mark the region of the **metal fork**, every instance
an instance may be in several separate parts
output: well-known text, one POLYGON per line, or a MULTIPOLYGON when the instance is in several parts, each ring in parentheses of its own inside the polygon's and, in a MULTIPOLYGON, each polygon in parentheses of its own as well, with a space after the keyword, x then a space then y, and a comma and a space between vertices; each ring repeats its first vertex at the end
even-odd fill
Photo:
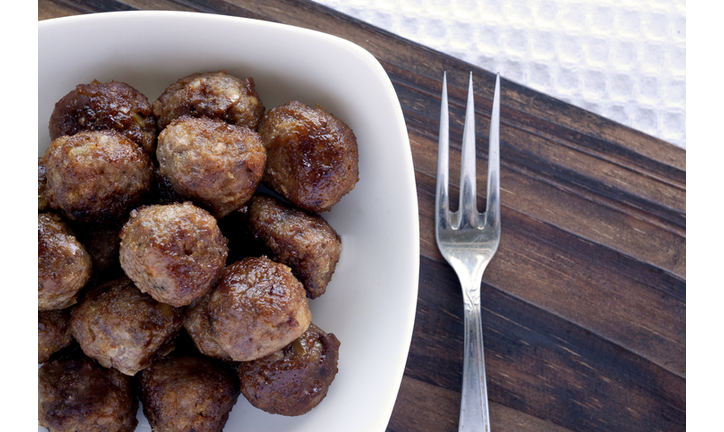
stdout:
POLYGON ((501 230, 500 224, 499 171, 499 132, 500 78, 497 74, 491 119, 489 140, 487 197, 485 213, 478 213, 476 199, 476 167, 474 106, 472 76, 472 71, 470 75, 462 148, 459 204, 457 212, 448 210, 448 183, 449 123, 446 73, 443 78, 438 157, 435 218, 436 240, 441 253, 456 272, 461 283, 464 302, 464 352, 463 379, 459 426, 459 431, 490 431, 490 425, 484 362, 481 311, 481 283, 484 270, 496 252, 499 244, 501 230))

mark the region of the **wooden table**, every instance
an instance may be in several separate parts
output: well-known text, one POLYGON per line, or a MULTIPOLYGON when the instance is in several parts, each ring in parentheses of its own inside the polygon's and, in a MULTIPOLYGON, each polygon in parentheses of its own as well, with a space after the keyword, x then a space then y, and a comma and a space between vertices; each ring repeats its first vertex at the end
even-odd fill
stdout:
MULTIPOLYGON (((684 431, 686 422, 686 151, 503 79, 501 117, 501 160, 502 238, 498 252, 488 267, 482 284, 485 349, 493 431, 684 431)), ((468 71, 474 71, 479 143, 486 143, 494 79, 491 73, 410 42, 306 0, 38 0, 39 19, 103 11, 146 9, 202 11, 275 21, 334 34, 362 46, 378 58, 393 82, 405 115, 415 167, 421 231, 420 282, 416 322, 405 372, 388 431, 457 431, 462 362, 462 299, 456 276, 440 255, 434 240, 433 214, 437 139, 442 71, 447 70, 451 103, 451 143, 461 142, 468 71)), ((479 177, 485 179, 487 145, 478 145, 479 177)), ((453 146, 451 178, 457 178, 459 146, 453 146)), ((450 190, 455 200, 457 187, 450 190)))

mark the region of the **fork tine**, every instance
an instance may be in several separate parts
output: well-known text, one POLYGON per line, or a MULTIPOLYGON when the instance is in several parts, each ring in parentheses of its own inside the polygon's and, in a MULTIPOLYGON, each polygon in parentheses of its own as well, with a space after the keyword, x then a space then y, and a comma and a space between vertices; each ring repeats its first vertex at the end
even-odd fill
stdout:
POLYGON ((500 229, 500 194, 499 190, 500 178, 500 173, 499 136, 500 102, 500 76, 496 73, 496 81, 491 118, 489 141, 488 168, 487 201, 485 215, 485 226, 495 227, 496 231, 500 229))
POLYGON ((442 100, 435 216, 436 242, 441 253, 457 274, 460 280, 464 300, 463 379, 458 430, 490 431, 490 426, 484 356, 481 311, 481 282, 484 270, 497 251, 500 235, 499 172, 499 77, 497 78, 491 121, 489 151, 488 200, 485 215, 478 213, 476 203, 476 163, 473 89, 471 72, 468 90, 468 99, 463 137, 460 195, 460 206, 456 212, 448 212, 448 121, 446 78, 444 74, 442 100))
POLYGON ((435 226, 440 228, 441 224, 448 225, 450 221, 448 212, 449 200, 448 196, 449 178, 449 123, 446 72, 443 73, 443 84, 441 100, 441 107, 438 156, 435 213, 435 226))
POLYGON ((476 180, 475 121, 474 99, 473 86, 473 75, 470 71, 465 121, 463 135, 463 140, 461 156, 461 167, 459 208, 459 218, 461 225, 477 227, 478 223, 477 198, 476 191, 476 180))

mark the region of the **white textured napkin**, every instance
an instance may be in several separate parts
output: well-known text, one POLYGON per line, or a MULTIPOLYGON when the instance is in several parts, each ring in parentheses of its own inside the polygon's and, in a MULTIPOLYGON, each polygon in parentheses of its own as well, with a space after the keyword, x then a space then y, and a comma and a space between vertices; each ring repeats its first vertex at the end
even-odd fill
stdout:
POLYGON ((686 149, 686 0, 352 0, 314 0, 320 3, 408 39, 463 60, 518 83, 682 147, 686 149))

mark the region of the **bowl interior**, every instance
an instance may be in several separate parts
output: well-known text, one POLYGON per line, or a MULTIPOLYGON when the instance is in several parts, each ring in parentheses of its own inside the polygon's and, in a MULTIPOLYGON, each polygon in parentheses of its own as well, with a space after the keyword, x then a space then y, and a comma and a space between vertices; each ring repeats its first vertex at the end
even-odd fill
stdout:
MULTIPOLYGON (((339 372, 325 400, 308 414, 291 418, 267 414, 249 405, 241 396, 230 417, 225 430, 282 431, 381 431, 386 428, 400 384, 408 352, 416 307, 419 261, 419 235, 417 201, 409 142, 400 105, 390 80, 376 59, 363 49, 347 41, 321 33, 275 23, 206 14, 171 12, 123 12, 79 16, 39 22, 38 42, 39 88, 38 150, 40 156, 49 145, 48 123, 54 104, 78 84, 113 80, 126 82, 154 101, 168 85, 191 73, 223 70, 240 77, 253 77, 261 99, 267 109, 295 99, 312 106, 318 104, 348 124, 357 136, 360 159, 360 180, 355 189, 324 216, 342 237, 343 251, 338 267, 325 295, 311 302, 314 323, 341 340, 339 372)), ((139 431, 151 431, 139 409, 139 431)))

